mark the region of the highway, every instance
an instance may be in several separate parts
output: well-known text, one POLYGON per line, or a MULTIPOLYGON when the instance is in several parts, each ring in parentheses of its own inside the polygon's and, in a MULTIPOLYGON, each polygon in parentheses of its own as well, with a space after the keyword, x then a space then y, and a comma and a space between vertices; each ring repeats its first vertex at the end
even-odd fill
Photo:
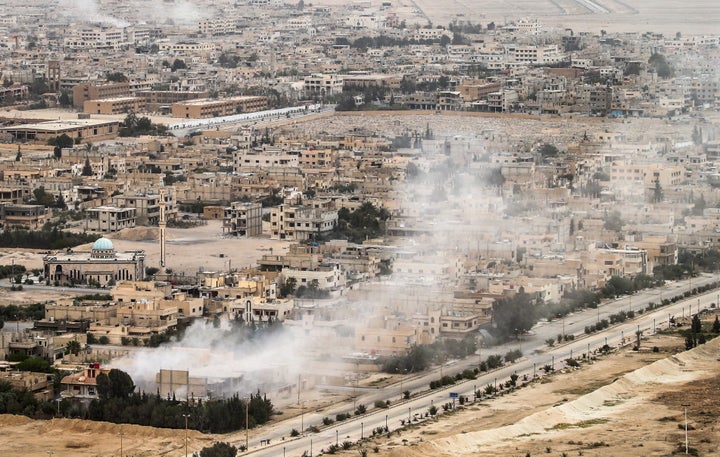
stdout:
MULTIPOLYGON (((538 323, 527 337, 507 345, 482 349, 482 354, 445 365, 443 374, 454 374, 468 368, 475 368, 481 359, 493 354, 503 355, 509 350, 520 349, 525 356, 515 363, 487 373, 475 379, 427 392, 429 382, 440 377, 439 368, 405 381, 402 390, 411 390, 414 394, 410 400, 399 401, 401 388, 396 384, 358 397, 357 402, 371 408, 376 399, 390 399, 392 403, 389 409, 373 409, 370 413, 324 427, 321 422, 324 416, 334 420, 336 413, 352 411, 352 400, 320 411, 310 411, 296 417, 253 431, 248 455, 259 456, 286 456, 317 455, 320 450, 336 443, 341 444, 345 440, 353 442, 371 435, 373 429, 387 426, 391 431, 402 427, 402 422, 420 420, 431 405, 435 405, 441 412, 443 403, 451 402, 450 392, 473 399, 476 388, 481 390, 487 385, 505 383, 514 372, 522 379, 525 374, 529 380, 543 374, 542 367, 548 364, 559 370, 571 355, 576 358, 599 349, 607 343, 611 348, 635 342, 635 333, 639 330, 645 335, 666 327, 671 316, 688 316, 720 302, 720 293, 716 290, 682 300, 663 308, 638 315, 633 319, 590 335, 585 335, 584 328, 617 312, 644 309, 649 302, 659 303, 663 298, 671 298, 693 288, 713 282, 716 277, 705 275, 688 281, 678 282, 602 304, 599 310, 590 309, 570 315, 563 320, 538 323), (563 327, 566 334, 574 334, 576 340, 549 348, 544 341, 563 332, 563 327), (322 429, 317 433, 305 433, 298 437, 290 438, 291 429, 303 430, 312 425, 322 429)), ((228 441, 235 445, 245 444, 245 431, 228 436, 228 441)))

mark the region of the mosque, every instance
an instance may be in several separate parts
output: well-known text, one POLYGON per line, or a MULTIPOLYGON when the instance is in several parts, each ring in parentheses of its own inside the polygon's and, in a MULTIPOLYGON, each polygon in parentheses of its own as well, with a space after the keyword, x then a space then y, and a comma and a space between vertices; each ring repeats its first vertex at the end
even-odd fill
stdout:
POLYGON ((113 285, 119 281, 145 280, 145 251, 141 250, 124 252, 120 253, 115 251, 112 241, 104 237, 102 237, 95 241, 90 252, 75 252, 71 250, 64 252, 47 255, 43 258, 44 274, 48 285, 87 285, 102 286, 113 285))

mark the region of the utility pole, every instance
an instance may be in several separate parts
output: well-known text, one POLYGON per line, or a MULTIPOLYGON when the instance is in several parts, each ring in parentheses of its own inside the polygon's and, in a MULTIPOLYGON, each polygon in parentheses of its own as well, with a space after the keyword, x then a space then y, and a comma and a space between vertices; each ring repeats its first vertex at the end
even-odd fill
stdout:
POLYGON ((249 407, 250 401, 248 400, 246 401, 245 416, 245 448, 247 452, 249 449, 249 407))

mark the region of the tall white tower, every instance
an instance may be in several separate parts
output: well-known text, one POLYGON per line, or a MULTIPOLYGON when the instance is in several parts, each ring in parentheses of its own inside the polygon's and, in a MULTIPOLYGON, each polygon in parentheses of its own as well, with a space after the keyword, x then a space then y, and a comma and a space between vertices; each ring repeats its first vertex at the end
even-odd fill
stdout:
POLYGON ((166 212, 165 191, 164 182, 161 178, 160 184, 159 197, 159 204, 160 210, 158 226, 159 226, 160 255, 160 266, 162 270, 166 265, 166 232, 165 234, 166 226, 166 212))

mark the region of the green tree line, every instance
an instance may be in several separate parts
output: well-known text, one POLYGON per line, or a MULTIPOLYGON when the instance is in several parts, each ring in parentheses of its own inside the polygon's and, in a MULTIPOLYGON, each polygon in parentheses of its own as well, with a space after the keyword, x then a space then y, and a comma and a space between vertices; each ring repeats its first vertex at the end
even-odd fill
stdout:
POLYGON ((475 353, 477 347, 474 336, 467 336, 461 340, 448 339, 446 340, 439 340, 429 345, 415 345, 411 347, 407 354, 389 357, 381 358, 379 362, 382 367, 382 371, 387 373, 418 372, 425 370, 433 363, 443 363, 450 359, 462 359, 475 353))
POLYGON ((46 226, 41 230, 31 231, 24 228, 16 227, 10 228, 0 233, 0 247, 41 249, 64 249, 95 241, 99 236, 82 233, 75 233, 58 230, 57 227, 51 228, 46 226))

